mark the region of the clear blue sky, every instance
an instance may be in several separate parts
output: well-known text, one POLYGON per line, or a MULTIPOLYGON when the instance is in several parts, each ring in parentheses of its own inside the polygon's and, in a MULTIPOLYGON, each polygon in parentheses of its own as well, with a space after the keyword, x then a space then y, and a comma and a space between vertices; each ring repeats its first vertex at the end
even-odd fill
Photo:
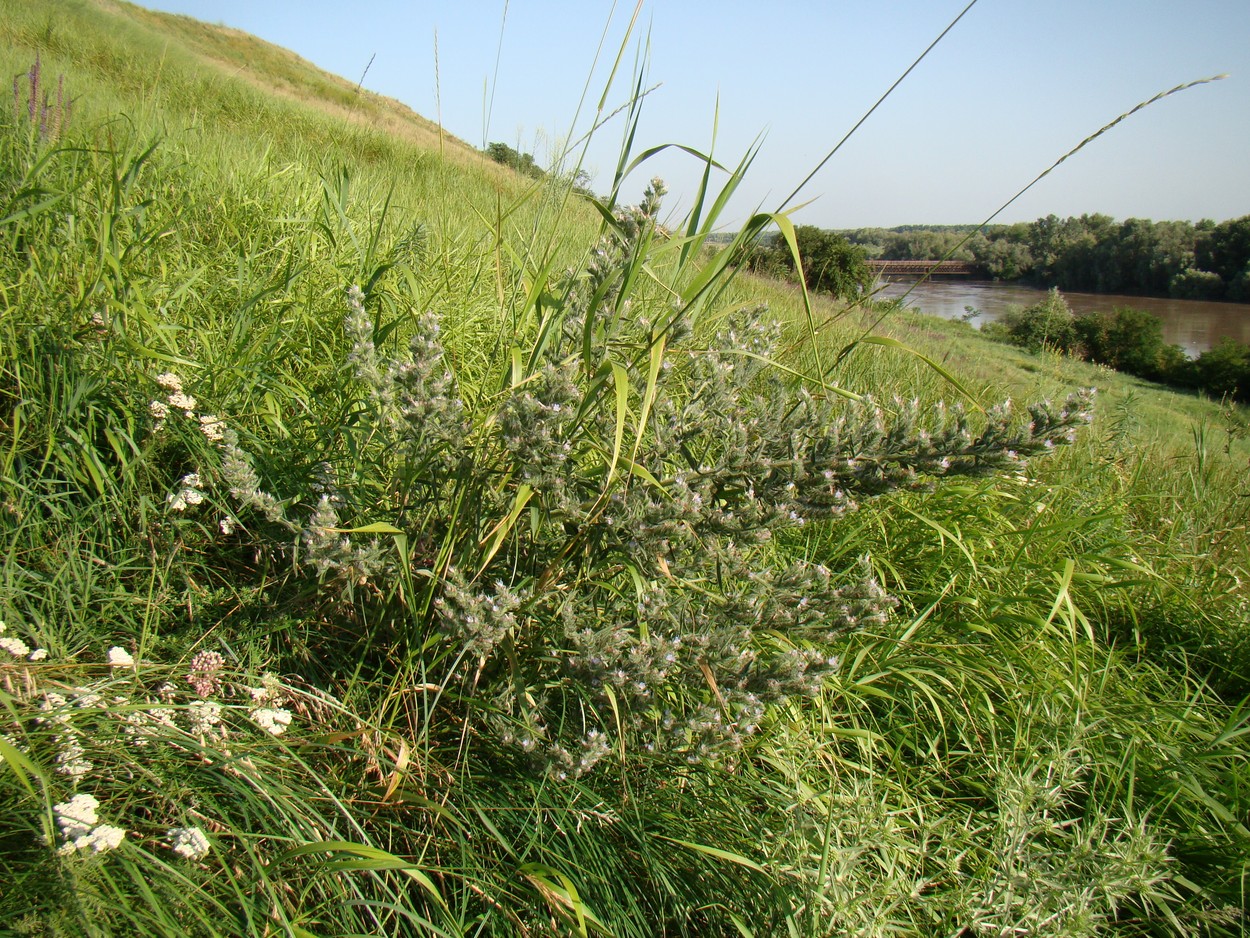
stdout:
MULTIPOLYGON (((1250 214, 1250 0, 980 0, 806 188, 802 199, 816 199, 794 217, 800 222, 835 228, 980 221, 1074 144, 1134 105, 1178 84, 1222 73, 1231 77, 1171 97, 1142 111, 1065 163, 999 218, 1006 221, 1099 212, 1122 218, 1218 220, 1250 214)), ((762 150, 733 209, 738 218, 760 205, 772 210, 964 7, 966 0, 717 0, 650 0, 643 4, 621 82, 614 86, 609 106, 623 102, 637 44, 650 42, 647 85, 658 84, 645 107, 638 148, 669 142, 708 148, 719 98, 718 159, 734 163, 760 134, 762 150)), ((635 6, 594 0, 466 0, 442 3, 397 0, 143 0, 143 5, 237 27, 285 47, 326 69, 356 82, 374 55, 364 86, 396 98, 433 120, 439 113, 447 130, 476 146, 499 139, 547 161, 563 141, 585 129, 635 6), (572 124, 588 76, 591 90, 579 124, 572 124)), ((666 156, 640 172, 630 199, 656 171, 670 182, 670 208, 686 202, 700 170, 689 157, 666 156)), ((599 190, 607 188, 620 139, 620 121, 599 132, 585 160, 599 190)))

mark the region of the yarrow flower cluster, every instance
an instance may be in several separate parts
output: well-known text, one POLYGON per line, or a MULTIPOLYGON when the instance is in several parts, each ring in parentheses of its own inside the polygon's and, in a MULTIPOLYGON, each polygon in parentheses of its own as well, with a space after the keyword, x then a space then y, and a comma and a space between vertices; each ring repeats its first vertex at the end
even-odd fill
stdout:
POLYGON ((133 656, 124 649, 119 646, 114 646, 109 648, 106 657, 107 663, 112 667, 133 667, 135 662, 133 656))
POLYGON ((252 720, 263 730, 274 736, 281 735, 290 725, 292 721, 292 715, 289 710, 282 708, 272 708, 267 707, 253 709, 249 714, 252 720))
MULTIPOLYGON (((69 701, 65 695, 54 691, 45 691, 42 697, 36 723, 55 726, 58 730, 54 738, 57 751, 55 759, 57 773, 78 780, 91 772, 95 766, 87 759, 83 741, 83 734, 72 722, 69 701)), ((98 695, 91 694, 80 697, 78 701, 79 707, 87 707, 99 700, 98 695)))
MULTIPOLYGON (((89 789, 99 761, 111 764, 114 770, 104 774, 104 785, 115 784, 130 771, 116 761, 118 751, 157 745, 186 753, 191 764, 216 765, 231 775, 246 777, 259 771, 241 747, 263 745, 262 739, 287 733, 295 722, 295 713, 325 719, 338 710, 323 693, 292 688, 273 673, 264 674, 256 686, 223 683, 220 672, 225 664, 219 654, 209 651, 198 653, 190 669, 193 687, 181 689, 172 681, 146 683, 143 673, 119 682, 115 669, 134 666, 134 657, 121 646, 112 646, 94 669, 77 663, 72 673, 90 675, 81 683, 67 684, 63 671, 27 670, 20 685, 8 681, 14 732, 0 736, 4 743, 34 762, 52 761, 56 775, 73 788, 49 807, 52 825, 38 840, 62 858, 90 857, 116 850, 129 838, 164 847, 177 857, 197 863, 210 855, 214 845, 204 827, 187 825, 164 828, 158 833, 154 820, 173 791, 183 789, 183 778, 172 788, 131 787, 127 803, 133 807, 133 823, 127 824, 101 810, 100 793, 89 789), (209 699, 188 695, 205 690, 220 696, 209 699), (55 679, 55 686, 39 686, 55 679)), ((154 760, 149 778, 159 779, 162 760, 154 760)))
POLYGON ((181 378, 173 372, 166 372, 156 376, 156 381, 167 393, 165 402, 153 401, 150 406, 154 415, 160 420, 165 419, 171 409, 180 411, 189 419, 194 419, 197 401, 184 391, 181 378))
POLYGON ((31 649, 25 642, 20 639, 10 636, 0 636, 0 649, 6 652, 11 656, 20 658, 25 657, 31 654, 31 649))
MULTIPOLYGON (((24 641, 18 638, 4 634, 7 630, 7 624, 0 619, 0 650, 13 658, 25 658, 29 661, 36 662, 44 660, 49 652, 42 648, 33 649, 24 641)), ((8 663, 0 655, 0 665, 8 663)))
POLYGON ((97 810, 100 804, 92 795, 80 793, 69 800, 55 805, 52 810, 63 841, 57 851, 60 855, 70 855, 78 852, 101 853, 116 849, 125 839, 126 831, 116 826, 98 823, 97 810))
POLYGON ((197 827, 173 828, 167 832, 171 850, 177 855, 187 860, 199 860, 206 856, 211 848, 210 842, 201 828, 197 827))

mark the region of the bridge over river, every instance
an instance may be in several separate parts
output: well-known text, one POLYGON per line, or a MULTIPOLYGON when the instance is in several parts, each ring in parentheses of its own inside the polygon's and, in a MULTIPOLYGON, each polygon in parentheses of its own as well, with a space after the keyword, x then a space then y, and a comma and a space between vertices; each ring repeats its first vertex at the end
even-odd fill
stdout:
POLYGON ((931 277, 959 277, 976 278, 984 276, 981 270, 974 262, 951 260, 888 260, 875 259, 867 261, 868 266, 878 275, 889 276, 921 277, 927 274, 931 277))

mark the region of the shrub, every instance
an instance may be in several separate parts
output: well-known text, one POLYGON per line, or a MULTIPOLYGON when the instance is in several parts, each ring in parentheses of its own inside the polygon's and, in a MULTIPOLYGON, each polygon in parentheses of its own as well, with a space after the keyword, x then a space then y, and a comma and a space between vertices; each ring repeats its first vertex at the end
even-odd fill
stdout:
POLYGON ((1077 317, 1074 321, 1074 332, 1088 359, 1128 373, 1148 378, 1160 378, 1164 373, 1164 344, 1161 320, 1145 311, 1120 306, 1109 312, 1101 312, 1077 317))
POLYGON ((1225 336, 1211 349, 1201 354, 1194 364, 1193 369, 1196 383, 1201 390, 1214 397, 1221 398, 1227 396, 1242 400, 1250 399, 1250 347, 1225 336))
POLYGON ((1047 349, 1069 353, 1074 349, 1077 339, 1072 311, 1058 289, 1051 289, 1044 300, 1016 312, 1009 312, 1001 318, 1013 343, 1035 352, 1047 349))

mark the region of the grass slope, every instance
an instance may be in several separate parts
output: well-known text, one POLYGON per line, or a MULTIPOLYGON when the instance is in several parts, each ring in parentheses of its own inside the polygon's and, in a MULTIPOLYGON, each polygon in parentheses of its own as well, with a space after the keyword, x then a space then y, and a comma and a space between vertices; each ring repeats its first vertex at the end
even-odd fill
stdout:
POLYGON ((406 111, 242 34, 116 3, 18 0, 0 9, 0 63, 20 81, 38 53, 48 89, 61 74, 75 107, 60 138, 42 137, 21 105, 0 117, 0 641, 0 935, 527 935, 1244 934, 1247 867, 1247 458, 1244 413, 1074 362, 994 345, 960 324, 814 302, 810 317, 791 286, 731 274, 699 241, 708 217, 656 234, 657 200, 606 222, 565 189, 519 181, 406 111), (1002 398, 1059 400, 1081 386, 1098 387, 1098 417, 1069 444, 1058 407, 995 424, 1002 398), (772 318, 737 312, 765 302, 772 318))

